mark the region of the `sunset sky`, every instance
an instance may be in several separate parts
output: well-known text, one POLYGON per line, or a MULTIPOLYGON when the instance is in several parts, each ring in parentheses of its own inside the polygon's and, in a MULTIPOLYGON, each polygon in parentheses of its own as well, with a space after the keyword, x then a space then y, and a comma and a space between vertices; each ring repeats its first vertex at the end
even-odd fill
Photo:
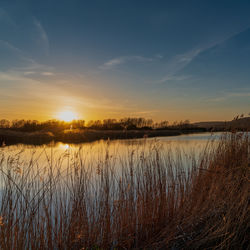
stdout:
POLYGON ((188 1, 98 0, 64 0, 22 1, 0 0, 0 119, 31 119, 44 120, 56 118, 58 113, 72 111, 80 119, 92 119, 119 118, 129 116, 151 118, 155 120, 167 120, 171 121, 188 119, 192 121, 219 120, 230 120, 238 114, 249 114, 250 108, 250 1, 188 1))

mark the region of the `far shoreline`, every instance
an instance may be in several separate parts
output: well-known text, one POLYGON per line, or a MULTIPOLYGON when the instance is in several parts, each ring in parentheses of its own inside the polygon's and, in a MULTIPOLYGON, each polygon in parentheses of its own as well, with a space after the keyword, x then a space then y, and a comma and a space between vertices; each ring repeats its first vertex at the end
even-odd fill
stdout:
POLYGON ((160 137, 179 136, 185 134, 201 133, 210 132, 203 128, 194 129, 174 130, 96 130, 88 129, 80 131, 69 130, 62 133, 54 134, 50 132, 25 132, 15 131, 4 129, 0 129, 0 146, 8 146, 17 144, 38 145, 43 145, 53 143, 60 143, 76 144, 92 142, 100 140, 133 139, 147 138, 160 137))

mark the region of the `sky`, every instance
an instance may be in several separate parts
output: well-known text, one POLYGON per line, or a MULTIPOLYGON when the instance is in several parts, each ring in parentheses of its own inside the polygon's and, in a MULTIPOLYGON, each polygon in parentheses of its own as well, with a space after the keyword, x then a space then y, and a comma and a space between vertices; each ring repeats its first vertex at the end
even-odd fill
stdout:
POLYGON ((192 121, 231 120, 237 115, 250 113, 250 1, 212 1, 199 1, 109 0, 45 0, 41 1, 23 0, 0 0, 0 119, 27 119, 46 120, 56 118, 59 112, 71 111, 77 114, 77 118, 84 120, 129 117, 143 117, 159 120, 178 121, 188 119, 192 121))

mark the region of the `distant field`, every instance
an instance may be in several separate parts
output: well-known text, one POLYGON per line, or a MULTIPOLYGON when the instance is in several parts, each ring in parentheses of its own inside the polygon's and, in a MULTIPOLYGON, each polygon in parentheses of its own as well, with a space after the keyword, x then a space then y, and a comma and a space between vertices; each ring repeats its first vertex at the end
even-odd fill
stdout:
POLYGON ((246 129, 250 129, 250 117, 244 117, 246 118, 242 118, 231 121, 216 121, 200 122, 194 123, 192 124, 196 126, 208 129, 213 129, 211 128, 218 129, 231 129, 235 128, 246 129))

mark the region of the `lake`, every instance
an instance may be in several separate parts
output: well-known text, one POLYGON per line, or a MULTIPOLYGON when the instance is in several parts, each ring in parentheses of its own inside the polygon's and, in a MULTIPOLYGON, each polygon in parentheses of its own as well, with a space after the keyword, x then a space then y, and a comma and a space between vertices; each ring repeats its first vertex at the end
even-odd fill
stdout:
POLYGON ((104 164, 108 156, 110 165, 117 170, 122 166, 131 164, 131 159, 136 166, 143 155, 145 158, 150 155, 155 151, 159 151, 166 158, 171 158, 174 165, 177 160, 188 168, 192 166, 202 153, 206 146, 216 143, 217 139, 221 137, 222 133, 200 133, 198 134, 190 134, 177 136, 136 139, 114 140, 102 140, 89 143, 75 144, 53 143, 41 146, 34 146, 19 144, 0 148, 0 157, 2 160, 2 166, 13 165, 12 168, 18 167, 18 171, 24 171, 26 166, 33 166, 45 168, 50 168, 53 164, 53 168, 60 168, 60 170, 70 169, 75 164, 77 159, 78 164, 84 164, 85 168, 94 168, 104 164))

